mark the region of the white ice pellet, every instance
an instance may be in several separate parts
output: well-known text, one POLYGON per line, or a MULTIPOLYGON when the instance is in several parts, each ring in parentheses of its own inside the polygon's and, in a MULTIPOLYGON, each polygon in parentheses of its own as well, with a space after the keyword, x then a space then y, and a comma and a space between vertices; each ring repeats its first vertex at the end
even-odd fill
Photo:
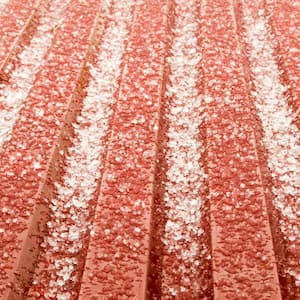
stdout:
POLYGON ((139 233, 141 232, 141 228, 137 227, 135 227, 134 230, 134 232, 138 234, 139 233))
POLYGON ((71 294, 68 292, 64 293, 60 293, 57 295, 57 299, 60 300, 67 300, 71 299, 71 294))
POLYGON ((40 169, 41 168, 41 164, 39 162, 35 162, 34 161, 33 166, 35 169, 40 169))

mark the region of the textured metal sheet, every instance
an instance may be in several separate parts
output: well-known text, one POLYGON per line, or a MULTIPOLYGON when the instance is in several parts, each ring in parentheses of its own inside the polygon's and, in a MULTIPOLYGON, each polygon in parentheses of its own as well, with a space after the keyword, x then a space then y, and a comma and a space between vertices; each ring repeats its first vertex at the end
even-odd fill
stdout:
POLYGON ((300 282, 299 241, 300 146, 299 117, 299 1, 264 0, 251 2, 241 0, 191 1, 177 0, 99 1, 71 0, 66 3, 10 0, 0 13, 0 117, 0 299, 100 299, 107 300, 178 299, 183 300, 206 299, 298 299, 300 282), (35 57, 37 34, 45 54, 35 57), (57 16, 41 30, 49 12, 57 16), (48 35, 46 44, 42 37, 43 30, 48 35), (31 70, 22 67, 25 60, 31 70), (34 56, 31 66, 29 53, 34 56))

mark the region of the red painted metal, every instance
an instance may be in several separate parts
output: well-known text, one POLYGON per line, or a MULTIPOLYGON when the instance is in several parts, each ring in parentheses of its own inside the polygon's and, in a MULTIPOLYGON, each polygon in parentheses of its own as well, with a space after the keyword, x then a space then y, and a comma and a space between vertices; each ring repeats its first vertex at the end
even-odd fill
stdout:
MULTIPOLYGON (((282 186, 286 184, 281 181, 278 176, 273 174, 273 180, 271 177, 270 171, 261 161, 262 176, 265 177, 263 181, 264 187, 266 194, 275 252, 277 257, 277 264, 283 299, 292 299, 300 297, 300 290, 296 283, 296 278, 290 274, 299 270, 300 252, 299 238, 293 239, 298 226, 298 221, 289 216, 285 216, 275 205, 276 199, 276 193, 274 189, 282 190, 282 186), (282 231, 282 224, 287 224, 282 231)), ((241 26, 242 36, 246 36, 245 28, 245 24, 243 24, 242 15, 246 13, 252 17, 255 22, 265 20, 265 27, 269 35, 261 38, 273 50, 270 54, 278 65, 278 73, 282 87, 288 87, 288 91, 280 96, 280 98, 289 100, 288 103, 292 109, 296 110, 299 101, 295 98, 297 93, 293 87, 297 87, 296 83, 298 70, 296 66, 297 56, 288 59, 281 54, 281 47, 278 47, 278 41, 273 37, 277 38, 272 31, 270 27, 272 23, 268 14, 272 11, 273 5, 266 9, 266 2, 270 5, 272 1, 261 1, 245 3, 241 1, 235 1, 238 3, 237 8, 238 20, 241 26), (291 75, 294 80, 290 80, 286 73, 291 75), (286 66, 288 62, 291 66, 286 66)), ((286 205, 297 208, 297 197, 291 193, 284 196, 286 205)), ((290 42, 294 43, 295 48, 290 49, 291 44, 284 53, 291 56, 290 51, 295 52, 297 49, 297 33, 289 35, 290 42)), ((284 28, 284 34, 296 31, 295 24, 290 24, 291 28, 284 28)), ((287 8, 291 11, 297 14, 297 10, 295 4, 291 5, 287 4, 287 8)), ((259 153, 260 158, 266 157, 267 149, 260 149, 261 153, 259 153)), ((252 80, 249 77, 249 82, 252 81, 252 91, 256 92, 253 82, 256 78, 252 75, 252 80)), ((244 46, 245 53, 249 54, 249 47, 246 42, 244 46)), ((299 125, 299 118, 295 117, 295 125, 299 125)), ((280 20, 285 13, 280 17, 276 17, 276 21, 280 20)), ((292 123, 292 136, 295 129, 292 123)), ((262 136, 257 135, 257 139, 261 140, 262 136)), ((247 61, 250 67, 253 62, 247 61)), ((290 22, 297 23, 297 19, 290 22)), ((277 1, 275 7, 280 4, 277 1)), ((296 175, 290 175, 291 178, 296 175)), ((285 24, 288 24, 286 19, 285 24)))
POLYGON ((12 138, 4 145, 0 160, 0 192, 2 216, 0 223, 1 232, 0 263, 0 293, 1 299, 22 299, 28 288, 34 268, 34 263, 38 254, 39 235, 47 218, 45 200, 52 196, 52 182, 58 175, 60 169, 61 159, 58 150, 66 148, 67 138, 71 132, 70 125, 79 109, 79 102, 83 81, 85 63, 91 58, 92 51, 92 45, 95 41, 98 13, 100 9, 99 1, 89 1, 88 5, 82 1, 72 0, 64 22, 57 32, 45 61, 38 74, 33 87, 20 113, 19 118, 13 130, 12 138), (42 110, 44 115, 34 114, 35 110, 42 110))
POLYGON ((199 54, 201 48, 200 31, 198 24, 200 17, 200 2, 196 1, 174 1, 170 13, 170 19, 173 30, 170 40, 170 47, 165 66, 166 89, 162 106, 159 137, 159 150, 156 174, 156 181, 153 211, 152 236, 149 279, 148 287, 149 299, 212 299, 211 252, 210 239, 208 191, 206 182, 205 139, 201 126, 203 121, 202 106, 202 98, 198 96, 203 92, 199 54), (192 93, 185 93, 188 89, 192 93))
POLYGON ((167 29, 168 1, 161 1, 154 3, 150 1, 142 1, 136 4, 135 14, 126 55, 127 59, 121 83, 118 102, 115 110, 115 114, 111 129, 112 133, 109 143, 107 156, 93 228, 95 235, 91 236, 82 283, 81 291, 79 299, 145 299, 148 264, 150 224, 155 165, 157 136, 163 78, 163 70, 167 29))
POLYGON ((208 174, 211 212, 212 252, 214 288, 214 299, 281 299, 280 291, 267 209, 260 172, 254 133, 255 127, 255 113, 251 104, 243 70, 243 57, 240 49, 234 12, 232 1, 217 1, 209 2, 203 1, 201 10, 203 58, 202 62, 203 76, 205 88, 204 96, 206 115, 208 174))

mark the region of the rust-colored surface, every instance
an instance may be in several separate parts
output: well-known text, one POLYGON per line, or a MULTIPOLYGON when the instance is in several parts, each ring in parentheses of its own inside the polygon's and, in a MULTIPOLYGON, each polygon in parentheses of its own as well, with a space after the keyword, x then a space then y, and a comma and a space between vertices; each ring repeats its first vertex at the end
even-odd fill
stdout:
POLYGON ((299 72, 299 1, 267 0, 254 1, 238 0, 163 0, 118 0, 18 1, 10 0, 0 13, 0 293, 0 299, 95 300, 195 300, 200 299, 213 300, 296 300, 300 299, 300 260, 299 197, 300 193, 299 72))

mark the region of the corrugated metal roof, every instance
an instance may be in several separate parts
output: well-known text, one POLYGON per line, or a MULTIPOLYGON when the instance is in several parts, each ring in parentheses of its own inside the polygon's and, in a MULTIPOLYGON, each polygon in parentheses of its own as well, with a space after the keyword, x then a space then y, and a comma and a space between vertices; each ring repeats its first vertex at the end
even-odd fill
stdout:
POLYGON ((9 0, 0 2, 0 204, 0 299, 110 299, 114 300, 139 299, 298 299, 300 295, 300 168, 299 97, 300 8, 299 1, 266 0, 253 1, 233 0, 198 1, 192 0, 84 1, 80 0, 26 1, 9 0))

